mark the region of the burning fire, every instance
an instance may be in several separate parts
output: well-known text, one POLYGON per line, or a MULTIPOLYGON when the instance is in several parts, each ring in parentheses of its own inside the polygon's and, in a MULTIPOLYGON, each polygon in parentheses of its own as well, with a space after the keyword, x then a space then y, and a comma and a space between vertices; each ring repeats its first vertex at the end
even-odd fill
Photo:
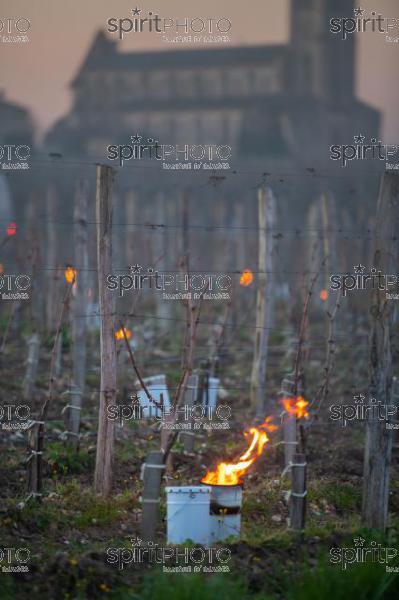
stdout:
POLYGON ((320 298, 323 302, 327 301, 328 297, 328 291, 326 289, 322 289, 319 294, 320 298))
POLYGON ((308 419, 309 417, 309 413, 307 410, 307 406, 310 404, 301 396, 296 396, 298 397, 283 398, 282 403, 285 411, 291 415, 295 415, 299 419, 303 418, 308 419))
POLYGON ((241 286, 248 286, 252 283, 254 278, 253 275, 252 271, 249 269, 244 269, 241 275, 240 280, 239 282, 241 286))
POLYGON ((15 222, 12 222, 8 224, 6 230, 7 236, 11 236, 15 235, 17 231, 17 227, 15 222))
POLYGON ((74 269, 71 265, 67 265, 67 266, 64 273, 67 283, 71 284, 72 282, 76 283, 76 279, 77 273, 76 269, 74 269))
MULTIPOLYGON (((119 330, 115 332, 115 338, 117 341, 125 339, 124 338, 123 330, 121 327, 119 330)), ((128 329, 125 328, 125 334, 127 339, 130 339, 132 336, 132 332, 128 329)))
POLYGON ((271 423, 272 417, 267 417, 264 423, 258 427, 252 427, 243 433, 247 440, 252 436, 249 446, 246 452, 240 456, 237 462, 233 463, 229 463, 221 462, 217 464, 215 471, 208 471, 201 481, 205 484, 218 485, 224 485, 228 486, 240 484, 243 476, 247 470, 256 460, 262 453, 264 446, 269 442, 269 438, 266 432, 274 432, 278 427, 271 423))

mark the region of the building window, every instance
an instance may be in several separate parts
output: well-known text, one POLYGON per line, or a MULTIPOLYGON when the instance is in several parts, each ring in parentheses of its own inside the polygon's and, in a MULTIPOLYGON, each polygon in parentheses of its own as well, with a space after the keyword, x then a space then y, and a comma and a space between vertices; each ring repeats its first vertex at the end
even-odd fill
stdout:
POLYGON ((142 74, 139 72, 134 72, 126 75, 129 90, 128 94, 130 99, 134 101, 135 100, 142 100, 145 96, 144 84, 142 74))
POLYGON ((148 74, 148 94, 151 99, 169 99, 171 96, 171 81, 170 72, 166 71, 160 71, 148 74))
POLYGON ((279 89, 278 79, 276 69, 272 66, 261 66, 253 69, 253 92, 258 94, 269 93, 276 93, 279 89))
POLYGON ((161 144, 170 144, 170 124, 168 115, 164 113, 159 112, 150 114, 148 121, 148 134, 155 139, 161 144))
POLYGON ((196 115, 193 112, 183 111, 175 115, 175 119, 174 119, 176 142, 178 144, 184 145, 187 144, 193 144, 197 143, 198 137, 198 131, 196 115))
POLYGON ((207 111, 201 114, 201 124, 202 144, 222 144, 226 143, 225 129, 227 129, 227 124, 223 114, 221 111, 207 111))
POLYGON ((220 97, 223 93, 223 80, 222 71, 215 69, 207 69, 202 72, 201 77, 201 91, 203 95, 207 96, 216 97, 220 97))
POLYGON ((175 88, 175 92, 177 96, 187 98, 194 98, 196 95, 196 75, 194 71, 178 71, 175 76, 175 81, 176 83, 175 88))
POLYGON ((227 86, 227 93, 230 95, 238 95, 242 96, 248 95, 249 91, 249 73, 247 68, 233 68, 228 70, 226 74, 227 86))

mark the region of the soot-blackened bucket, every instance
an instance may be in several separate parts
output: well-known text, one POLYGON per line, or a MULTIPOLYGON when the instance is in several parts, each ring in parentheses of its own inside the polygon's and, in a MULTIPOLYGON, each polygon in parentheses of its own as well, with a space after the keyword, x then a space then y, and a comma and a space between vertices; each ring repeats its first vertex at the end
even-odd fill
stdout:
POLYGON ((240 536, 241 520, 241 511, 243 495, 242 485, 210 485, 211 491, 210 501, 211 541, 213 542, 222 541, 231 536, 238 538, 240 536))

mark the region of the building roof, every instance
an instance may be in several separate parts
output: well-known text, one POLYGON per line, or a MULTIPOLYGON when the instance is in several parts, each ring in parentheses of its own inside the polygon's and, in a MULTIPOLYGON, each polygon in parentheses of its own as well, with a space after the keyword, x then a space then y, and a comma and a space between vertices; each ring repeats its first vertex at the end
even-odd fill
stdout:
POLYGON ((195 49, 168 50, 122 53, 118 51, 117 42, 107 37, 101 30, 95 37, 92 45, 76 77, 71 83, 73 87, 79 84, 79 81, 86 71, 102 69, 123 70, 129 69, 144 70, 157 68, 178 69, 185 68, 194 69, 206 66, 221 67, 234 65, 262 63, 266 60, 285 55, 288 50, 285 45, 232 46, 195 49))
POLYGON ((4 114, 11 114, 17 117, 23 118, 29 116, 29 111, 24 107, 14 102, 6 100, 5 94, 3 90, 0 90, 0 111, 4 114))

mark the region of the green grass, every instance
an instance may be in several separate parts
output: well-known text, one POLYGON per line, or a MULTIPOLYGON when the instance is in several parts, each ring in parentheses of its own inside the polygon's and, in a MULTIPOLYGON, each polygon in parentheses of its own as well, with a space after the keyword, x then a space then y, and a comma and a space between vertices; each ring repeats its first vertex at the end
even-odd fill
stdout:
POLYGON ((12 578, 9 574, 0 574, 0 600, 13 600, 18 597, 17 590, 16 592, 16 587, 12 578))
POLYGON ((286 600, 293 600, 346 600, 350 598, 354 600, 396 600, 398 596, 398 589, 399 579, 398 574, 391 574, 384 571, 385 566, 380 564, 359 564, 343 571, 337 566, 323 564, 315 571, 307 571, 300 580, 295 588, 287 590, 286 600))
POLYGON ((320 481, 312 481, 309 485, 308 495, 310 502, 320 502, 324 501, 334 506, 335 509, 341 511, 352 511, 359 510, 361 503, 361 489, 350 484, 334 481, 318 480, 320 481))
POLYGON ((94 468, 94 454, 86 451, 77 451, 70 445, 59 442, 52 442, 47 445, 46 450, 46 459, 51 471, 51 475, 54 477, 61 475, 78 474, 86 472, 91 472, 94 468))
POLYGON ((82 489, 80 485, 77 481, 71 481, 67 485, 56 488, 62 492, 62 501, 64 509, 70 513, 69 519, 71 524, 78 528, 84 528, 92 525, 103 526, 107 526, 119 520, 127 511, 131 511, 136 506, 136 501, 131 496, 128 491, 110 498, 104 498, 96 494, 90 489, 82 489))
POLYGON ((56 484, 55 490, 47 496, 45 495, 41 503, 30 502, 22 510, 16 509, 12 510, 8 516, 11 521, 28 526, 32 532, 47 532, 51 529, 55 536, 72 528, 78 528, 85 529, 94 526, 107 527, 120 520, 127 519, 133 510, 139 504, 129 491, 115 496, 111 499, 105 498, 95 494, 91 488, 84 488, 74 479, 65 484, 56 484))
MULTIPOLYGON (((147 447, 141 447, 136 443, 130 439, 123 439, 119 440, 115 447, 116 459, 119 463, 127 463, 128 465, 132 465, 132 461, 139 460, 137 461, 142 461, 145 457, 148 451, 147 447)), ((130 427, 130 423, 136 423, 133 421, 124 421, 124 427, 130 427)))
MULTIPOLYGON (((101 557, 97 565, 91 558, 88 567, 83 568, 85 557, 80 557, 81 548, 70 545, 69 551, 75 552, 61 562, 48 587, 61 599, 78 600, 88 598, 109 598, 113 600, 315 600, 396 600, 399 580, 399 574, 385 572, 385 564, 374 563, 350 564, 343 571, 340 564, 331 564, 329 560, 329 544, 321 546, 310 566, 306 543, 297 546, 295 553, 285 552, 281 539, 263 545, 249 554, 238 548, 232 554, 229 573, 165 573, 159 568, 133 570, 122 573, 105 568, 101 557)), ((0 599, 36 597, 32 592, 30 596, 22 596, 22 582, 5 576, 4 583, 0 588, 0 599)), ((369 541, 378 539, 383 546, 396 546, 382 537, 378 538, 376 532, 363 530, 360 535, 369 541)), ((119 539, 117 545, 126 543, 126 539, 119 539)), ((399 564, 398 560, 390 562, 391 567, 399 564)), ((23 585, 23 591, 28 591, 27 581, 23 585)), ((341 548, 347 544, 342 541, 341 548)), ((352 546, 348 538, 347 543, 352 546)))
POLYGON ((266 596, 258 596, 250 595, 244 582, 235 576, 227 576, 215 575, 207 577, 201 574, 188 574, 184 573, 170 574, 166 574, 158 572, 146 577, 139 593, 128 596, 132 600, 240 600, 253 599, 266 600, 266 596))
MULTIPOLYGON (((282 592, 284 600, 346 600, 351 597, 355 600, 396 600, 399 580, 398 574, 385 573, 383 564, 358 564, 343 571, 338 567, 329 565, 327 561, 320 564, 315 571, 306 566, 302 575, 286 578, 282 592)), ((115 589, 111 597, 115 599, 147 600, 270 600, 277 597, 267 589, 254 592, 241 575, 233 571, 229 575, 212 575, 187 573, 167 574, 157 571, 153 571, 145 577, 138 591, 122 592, 115 589)), ((266 582, 271 574, 265 574, 264 586, 267 588, 266 582)))

